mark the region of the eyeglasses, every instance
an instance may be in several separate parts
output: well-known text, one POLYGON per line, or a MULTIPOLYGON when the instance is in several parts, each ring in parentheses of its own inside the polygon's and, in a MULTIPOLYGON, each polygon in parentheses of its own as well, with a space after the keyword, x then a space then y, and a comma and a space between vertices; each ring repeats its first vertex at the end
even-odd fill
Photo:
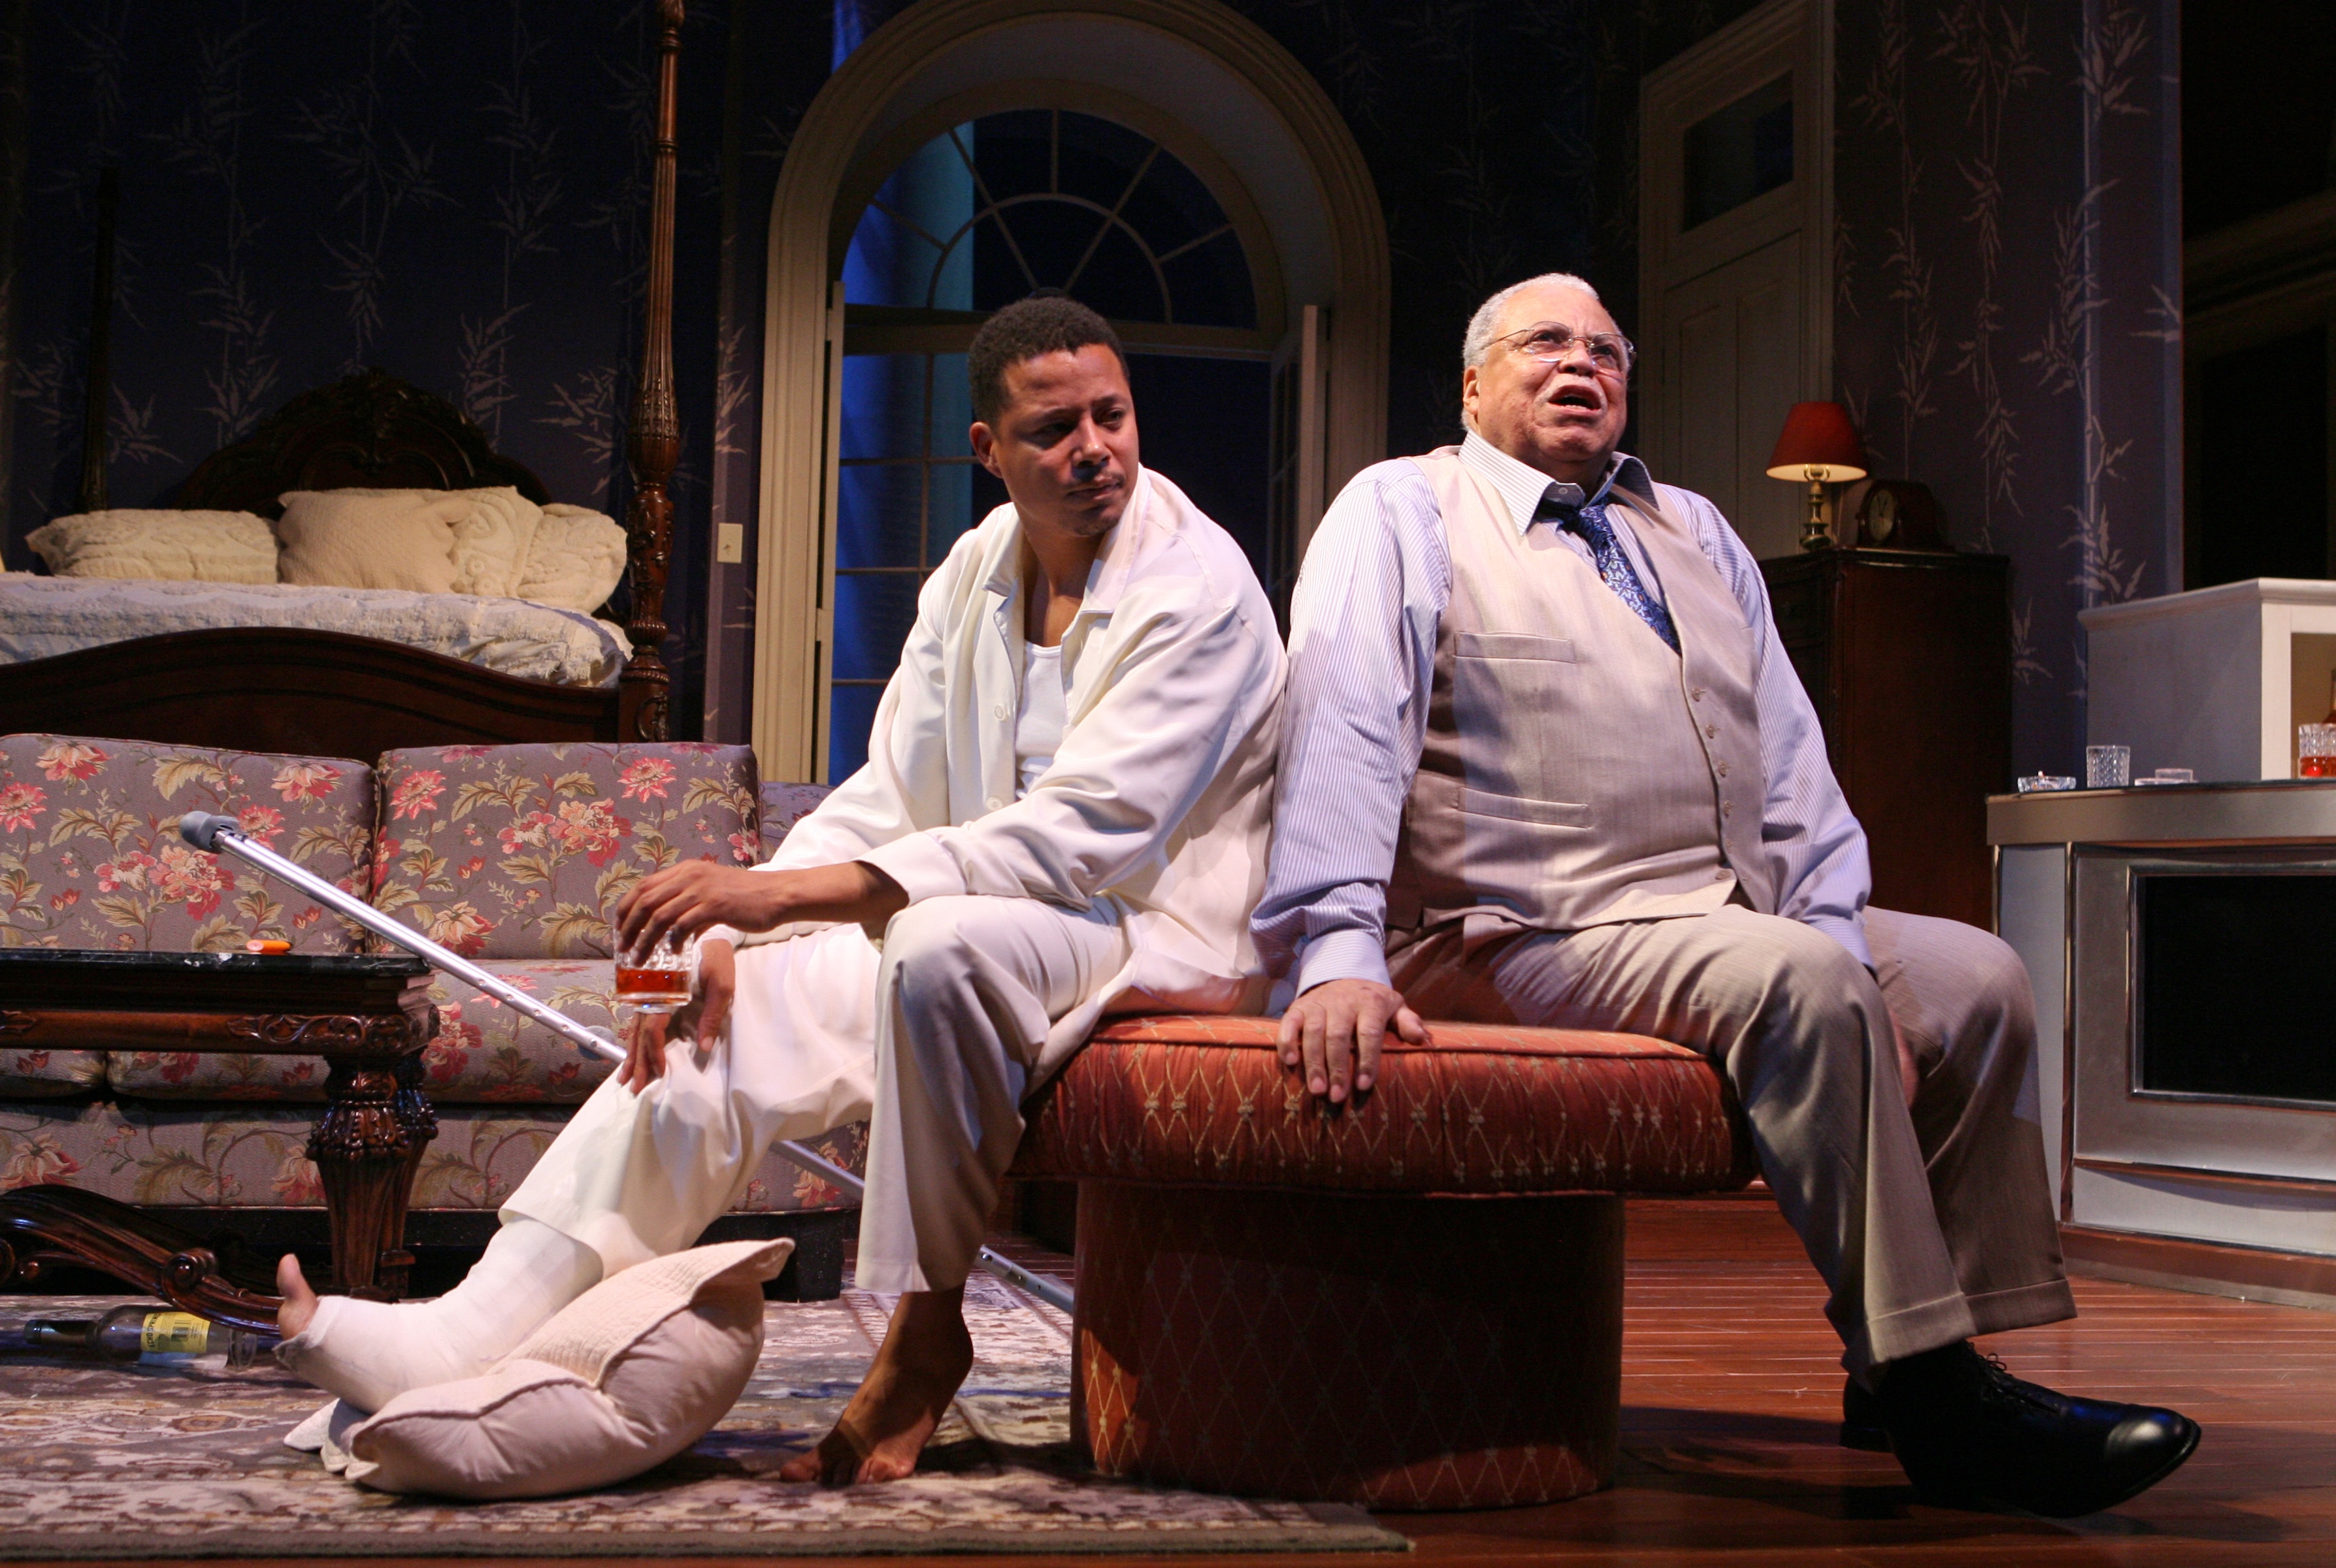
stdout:
POLYGON ((1579 334, 1563 326, 1544 324, 1518 330, 1496 339, 1528 357, 1549 364, 1563 359, 1577 343, 1584 347, 1596 371, 1619 375, 1627 374, 1635 357, 1634 345, 1618 334, 1579 334))

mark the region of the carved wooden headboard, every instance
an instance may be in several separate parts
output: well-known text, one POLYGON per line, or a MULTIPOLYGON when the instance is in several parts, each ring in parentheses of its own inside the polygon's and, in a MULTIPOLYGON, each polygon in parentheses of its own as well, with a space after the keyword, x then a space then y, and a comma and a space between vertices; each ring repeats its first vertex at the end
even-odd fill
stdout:
POLYGON ((215 453, 182 484, 176 503, 184 508, 249 511, 275 520, 282 515, 281 494, 290 491, 355 487, 448 490, 511 486, 540 505, 552 500, 540 480, 525 466, 494 452, 483 433, 444 399, 375 367, 297 396, 244 439, 215 453))

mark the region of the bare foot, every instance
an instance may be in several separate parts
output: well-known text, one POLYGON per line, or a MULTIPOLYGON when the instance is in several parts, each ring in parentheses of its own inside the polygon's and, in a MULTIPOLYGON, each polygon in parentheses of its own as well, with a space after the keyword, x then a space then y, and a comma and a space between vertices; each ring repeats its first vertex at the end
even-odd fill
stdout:
POLYGON ((813 1450, 792 1459, 779 1473, 781 1480, 841 1485, 897 1480, 912 1473, 920 1455, 970 1368, 973 1350, 962 1315, 962 1289, 902 1295, 871 1367, 834 1429, 813 1450))
POLYGON ((281 1300, 277 1314, 278 1332, 281 1337, 288 1339, 301 1333, 316 1315, 320 1299, 307 1282, 296 1256, 287 1252, 280 1261, 277 1273, 277 1282, 281 1300))

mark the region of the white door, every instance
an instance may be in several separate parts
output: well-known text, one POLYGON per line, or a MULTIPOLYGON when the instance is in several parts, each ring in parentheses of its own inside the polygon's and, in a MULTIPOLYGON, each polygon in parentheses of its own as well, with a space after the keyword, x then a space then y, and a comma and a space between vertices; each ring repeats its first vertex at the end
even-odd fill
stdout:
POLYGON ((1833 396, 1829 263, 1832 0, 1771 0, 1648 77, 1642 88, 1640 370, 1636 379, 1640 445, 1657 478, 1706 494, 1724 511, 1757 559, 1795 553, 1806 502, 1803 487, 1767 478, 1764 469, 1792 403, 1833 396))
POLYGON ((1800 385, 1797 360, 1802 321, 1797 235, 1780 239, 1671 291, 1665 306, 1667 406, 1674 423, 1665 480, 1706 495, 1721 509, 1757 559, 1789 554, 1796 550, 1806 496, 1802 487, 1766 477, 1767 460, 1800 385))

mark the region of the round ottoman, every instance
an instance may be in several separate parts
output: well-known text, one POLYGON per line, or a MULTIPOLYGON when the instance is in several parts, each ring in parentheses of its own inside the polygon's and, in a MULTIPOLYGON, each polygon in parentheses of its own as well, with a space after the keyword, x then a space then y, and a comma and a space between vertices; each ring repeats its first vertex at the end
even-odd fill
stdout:
POLYGON ((1598 1488, 1611 1476, 1619 1428, 1623 1225, 1621 1193, 1684 1193, 1740 1186, 1753 1172, 1718 1075, 1696 1052, 1640 1036, 1437 1023, 1426 1047, 1389 1041, 1374 1090, 1344 1108, 1324 1107, 1279 1063, 1273 1019, 1196 1016, 1124 1019, 1105 1027, 1032 1105, 1014 1174, 1078 1180, 1073 1430, 1103 1472, 1202 1490, 1401 1509, 1468 1508, 1554 1502, 1598 1488))

